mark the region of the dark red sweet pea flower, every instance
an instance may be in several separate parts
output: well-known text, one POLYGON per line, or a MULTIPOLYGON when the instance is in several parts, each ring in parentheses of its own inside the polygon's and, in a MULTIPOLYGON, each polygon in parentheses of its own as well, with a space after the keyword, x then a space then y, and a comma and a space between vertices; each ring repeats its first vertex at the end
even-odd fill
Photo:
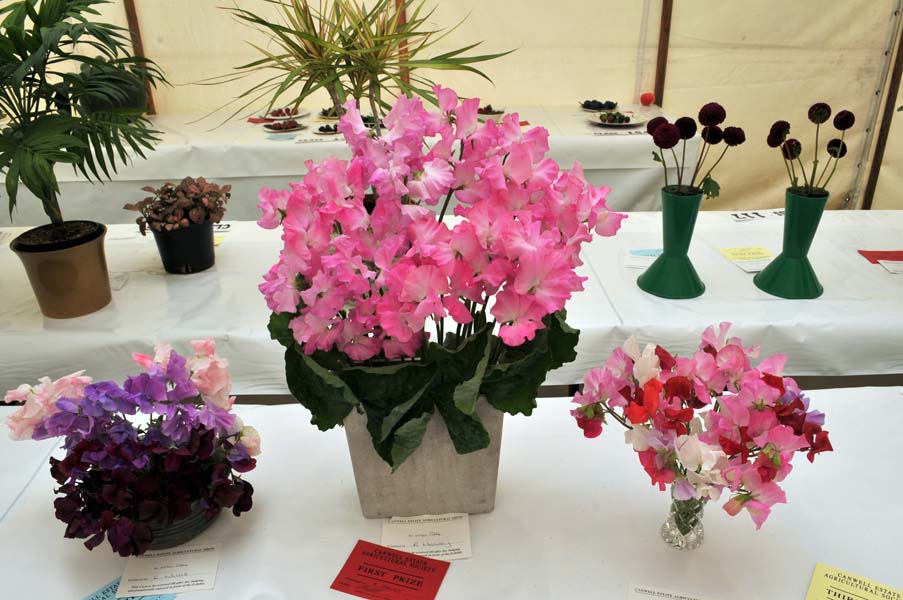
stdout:
POLYGON ((806 422, 803 428, 803 433, 807 440, 810 446, 807 452, 807 458, 810 462, 814 462, 815 455, 822 452, 833 451, 833 447, 829 439, 828 432, 819 425, 806 422))
POLYGON ((719 443, 722 449, 729 457, 740 456, 742 464, 748 462, 749 448, 744 444, 738 443, 724 436, 719 436, 719 443))
POLYGON ((583 431, 585 437, 590 439, 598 437, 602 433, 603 425, 601 419, 590 419, 582 416, 576 418, 577 424, 583 431))
POLYGON ((693 392, 692 382, 687 378, 683 376, 676 376, 668 379, 664 385, 665 397, 669 399, 676 397, 685 403, 689 401, 693 392))
POLYGON ((635 400, 629 403, 625 410, 625 414, 631 423, 638 424, 651 420, 657 411, 659 406, 661 393, 663 388, 662 383, 656 379, 652 379, 644 384, 642 390, 637 390, 637 396, 635 400))
POLYGON ((762 381, 768 385, 778 390, 780 394, 780 397, 784 395, 786 391, 783 379, 783 377, 775 375, 768 373, 762 373, 762 381))
POLYGON ((657 345, 655 348, 655 353, 659 360, 660 367, 664 371, 671 371, 676 365, 676 359, 665 349, 657 345))

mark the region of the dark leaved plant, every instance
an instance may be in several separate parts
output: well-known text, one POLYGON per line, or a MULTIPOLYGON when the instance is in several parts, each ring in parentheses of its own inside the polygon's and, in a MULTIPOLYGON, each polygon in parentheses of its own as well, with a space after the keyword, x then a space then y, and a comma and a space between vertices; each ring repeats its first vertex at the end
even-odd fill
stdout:
POLYGON ((154 195, 136 203, 124 204, 124 209, 141 212, 136 221, 140 228, 142 235, 146 235, 147 228, 160 232, 189 227, 193 223, 197 224, 206 222, 219 223, 224 215, 226 203, 231 196, 231 185, 219 186, 202 178, 185 177, 179 184, 167 183, 158 189, 148 186, 141 189, 154 195))

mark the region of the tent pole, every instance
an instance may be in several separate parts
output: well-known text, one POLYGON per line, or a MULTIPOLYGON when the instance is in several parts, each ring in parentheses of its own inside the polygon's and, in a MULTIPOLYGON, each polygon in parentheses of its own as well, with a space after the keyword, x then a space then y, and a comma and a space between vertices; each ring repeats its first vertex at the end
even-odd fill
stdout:
MULTIPOLYGON (((135 0, 124 0, 124 5, 127 22, 133 47, 133 54, 145 57, 139 22, 137 15, 135 4, 135 0)), ((147 88, 148 94, 147 113, 151 115, 156 114, 152 86, 148 83, 147 88)))
MULTIPOLYGON (((873 157, 869 167, 869 171, 861 208, 869 211, 872 207, 874 194, 876 189, 885 151, 890 128, 894 114, 903 70, 903 35, 898 31, 896 44, 894 50, 896 54, 889 82, 885 96, 885 102, 873 157)), ((902 23, 898 21, 897 25, 898 29, 902 23)), ((896 13, 899 14, 899 7, 896 13)))
POLYGON ((654 92, 657 104, 661 107, 663 103, 667 63, 668 54, 670 42, 670 35, 673 4, 673 0, 663 0, 662 9, 656 68, 654 92))

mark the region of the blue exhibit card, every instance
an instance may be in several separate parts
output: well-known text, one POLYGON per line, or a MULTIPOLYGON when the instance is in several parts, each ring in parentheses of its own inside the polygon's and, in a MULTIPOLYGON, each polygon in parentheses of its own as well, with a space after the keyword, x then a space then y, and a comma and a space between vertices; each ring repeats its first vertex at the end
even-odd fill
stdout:
MULTIPOLYGON (((116 600, 116 594, 120 581, 120 577, 116 579, 94 592, 83 598, 83 600, 116 600)), ((175 600, 176 594, 165 594, 163 595, 158 595, 122 598, 118 600, 175 600)))

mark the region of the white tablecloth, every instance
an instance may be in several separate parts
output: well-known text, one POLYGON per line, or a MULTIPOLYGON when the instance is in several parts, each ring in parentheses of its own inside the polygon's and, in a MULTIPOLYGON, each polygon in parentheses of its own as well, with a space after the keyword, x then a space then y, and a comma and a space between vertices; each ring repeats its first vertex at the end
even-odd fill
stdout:
POLYGON ((16 442, 9 438, 5 418, 17 409, 0 403, 0 423, 4 423, 0 428, 0 481, 0 523, 4 519, 8 511, 29 482, 37 475, 40 470, 48 466, 47 460, 56 444, 55 440, 16 442))
MULTIPOLYGON (((899 471, 898 426, 903 405, 903 388, 859 388, 812 392, 813 405, 826 412, 835 452, 820 455, 813 465, 800 456, 784 485, 789 504, 777 506, 759 533, 746 513, 730 518, 717 503, 708 507, 704 518, 706 542, 692 553, 673 550, 662 542, 657 531, 667 515, 670 497, 654 488, 616 426, 596 440, 585 440, 570 418, 566 399, 544 399, 533 418, 506 418, 495 512, 471 517, 473 559, 452 562, 437 600, 625 599, 631 582, 675 590, 719 600, 803 600, 815 564, 820 561, 897 588, 903 587, 900 514, 901 482, 890 474, 899 471)), ((237 519, 225 514, 196 542, 224 544, 214 591, 179 594, 179 600, 239 600, 340 599, 349 597, 328 589, 358 538, 379 543, 381 520, 365 520, 360 513, 343 431, 319 432, 307 423, 309 415, 298 405, 273 407, 239 406, 239 414, 262 433, 263 449, 257 469, 246 476, 255 486, 254 509, 237 519)), ((106 544, 89 553, 79 541, 62 539, 64 525, 53 518, 53 481, 43 468, 0 525, 0 564, 6 598, 81 598, 122 574, 126 560, 114 556, 106 544)), ((0 486, 10 486, 9 471, 0 472, 0 486)))
POLYGON ((656 342, 674 352, 686 355, 698 346, 700 333, 707 325, 728 321, 735 323, 732 331, 749 343, 762 344, 764 354, 781 353, 789 354, 788 371, 797 375, 864 375, 903 374, 903 278, 863 259, 858 250, 903 250, 903 211, 827 211, 823 217, 809 256, 825 291, 819 299, 791 301, 770 296, 754 286, 753 275, 745 272, 722 256, 718 249, 745 246, 764 246, 775 255, 781 251, 783 218, 774 211, 759 211, 767 217, 737 223, 728 212, 702 212, 699 216, 689 254, 707 289, 703 295, 693 300, 666 300, 644 293, 634 283, 643 270, 624 267, 625 250, 662 247, 660 213, 632 213, 616 237, 596 239, 583 251, 620 322, 611 342, 635 335, 643 342, 656 342))
MULTIPOLYGON (((305 160, 320 160, 328 156, 351 157, 341 136, 319 136, 312 133, 322 122, 307 117, 308 130, 299 133, 273 134, 256 125, 241 121, 233 122, 217 127, 225 115, 217 115, 196 123, 198 116, 170 115, 153 117, 155 127, 162 132, 161 141, 145 160, 138 159, 115 174, 112 183, 92 185, 64 164, 56 168, 61 187, 60 202, 66 219, 88 219, 108 223, 133 223, 137 214, 121 209, 126 202, 136 202, 147 195, 140 189, 146 185, 158 186, 167 181, 176 181, 186 176, 203 176, 218 183, 233 185, 233 195, 228 206, 228 218, 235 220, 257 219, 257 193, 262 186, 283 188, 303 175, 305 160)), ((574 107, 511 107, 533 126, 545 126, 550 132, 550 155, 566 169, 578 161, 585 167, 588 180, 595 184, 611 186, 610 205, 619 210, 658 210, 660 206, 659 188, 662 184, 661 166, 652 160, 653 143, 643 127, 624 129, 604 129, 590 125, 586 120, 593 114, 582 111, 575 103, 574 107)), ((39 203, 23 186, 13 224, 34 226, 48 222, 39 203)), ((688 142, 688 156, 697 156, 699 137, 688 142)), ((0 226, 10 225, 8 210, 0 212, 0 226)))
MULTIPOLYGON (((121 379, 139 368, 130 361, 131 352, 146 352, 157 341, 168 341, 183 351, 189 351, 188 341, 204 337, 215 337, 219 353, 230 360, 235 394, 287 394, 282 346, 270 339, 267 325, 270 313, 257 286, 277 258, 282 245, 279 231, 261 229, 251 222, 233 222, 216 251, 216 265, 208 271, 187 276, 165 274, 153 238, 142 238, 134 225, 111 225, 106 244, 107 261, 114 283, 128 277, 123 288, 113 291, 113 303, 95 313, 77 319, 59 320, 42 318, 22 266, 7 246, 12 234, 8 229, 6 243, 0 245, 0 392, 47 374, 55 378, 83 368, 96 380, 121 379)), ((585 264, 580 273, 588 278, 584 291, 569 303, 568 323, 582 330, 578 359, 552 374, 547 381, 548 385, 576 382, 591 365, 592 349, 607 345, 605 337, 618 323, 616 315, 604 299, 605 295, 585 264)))

